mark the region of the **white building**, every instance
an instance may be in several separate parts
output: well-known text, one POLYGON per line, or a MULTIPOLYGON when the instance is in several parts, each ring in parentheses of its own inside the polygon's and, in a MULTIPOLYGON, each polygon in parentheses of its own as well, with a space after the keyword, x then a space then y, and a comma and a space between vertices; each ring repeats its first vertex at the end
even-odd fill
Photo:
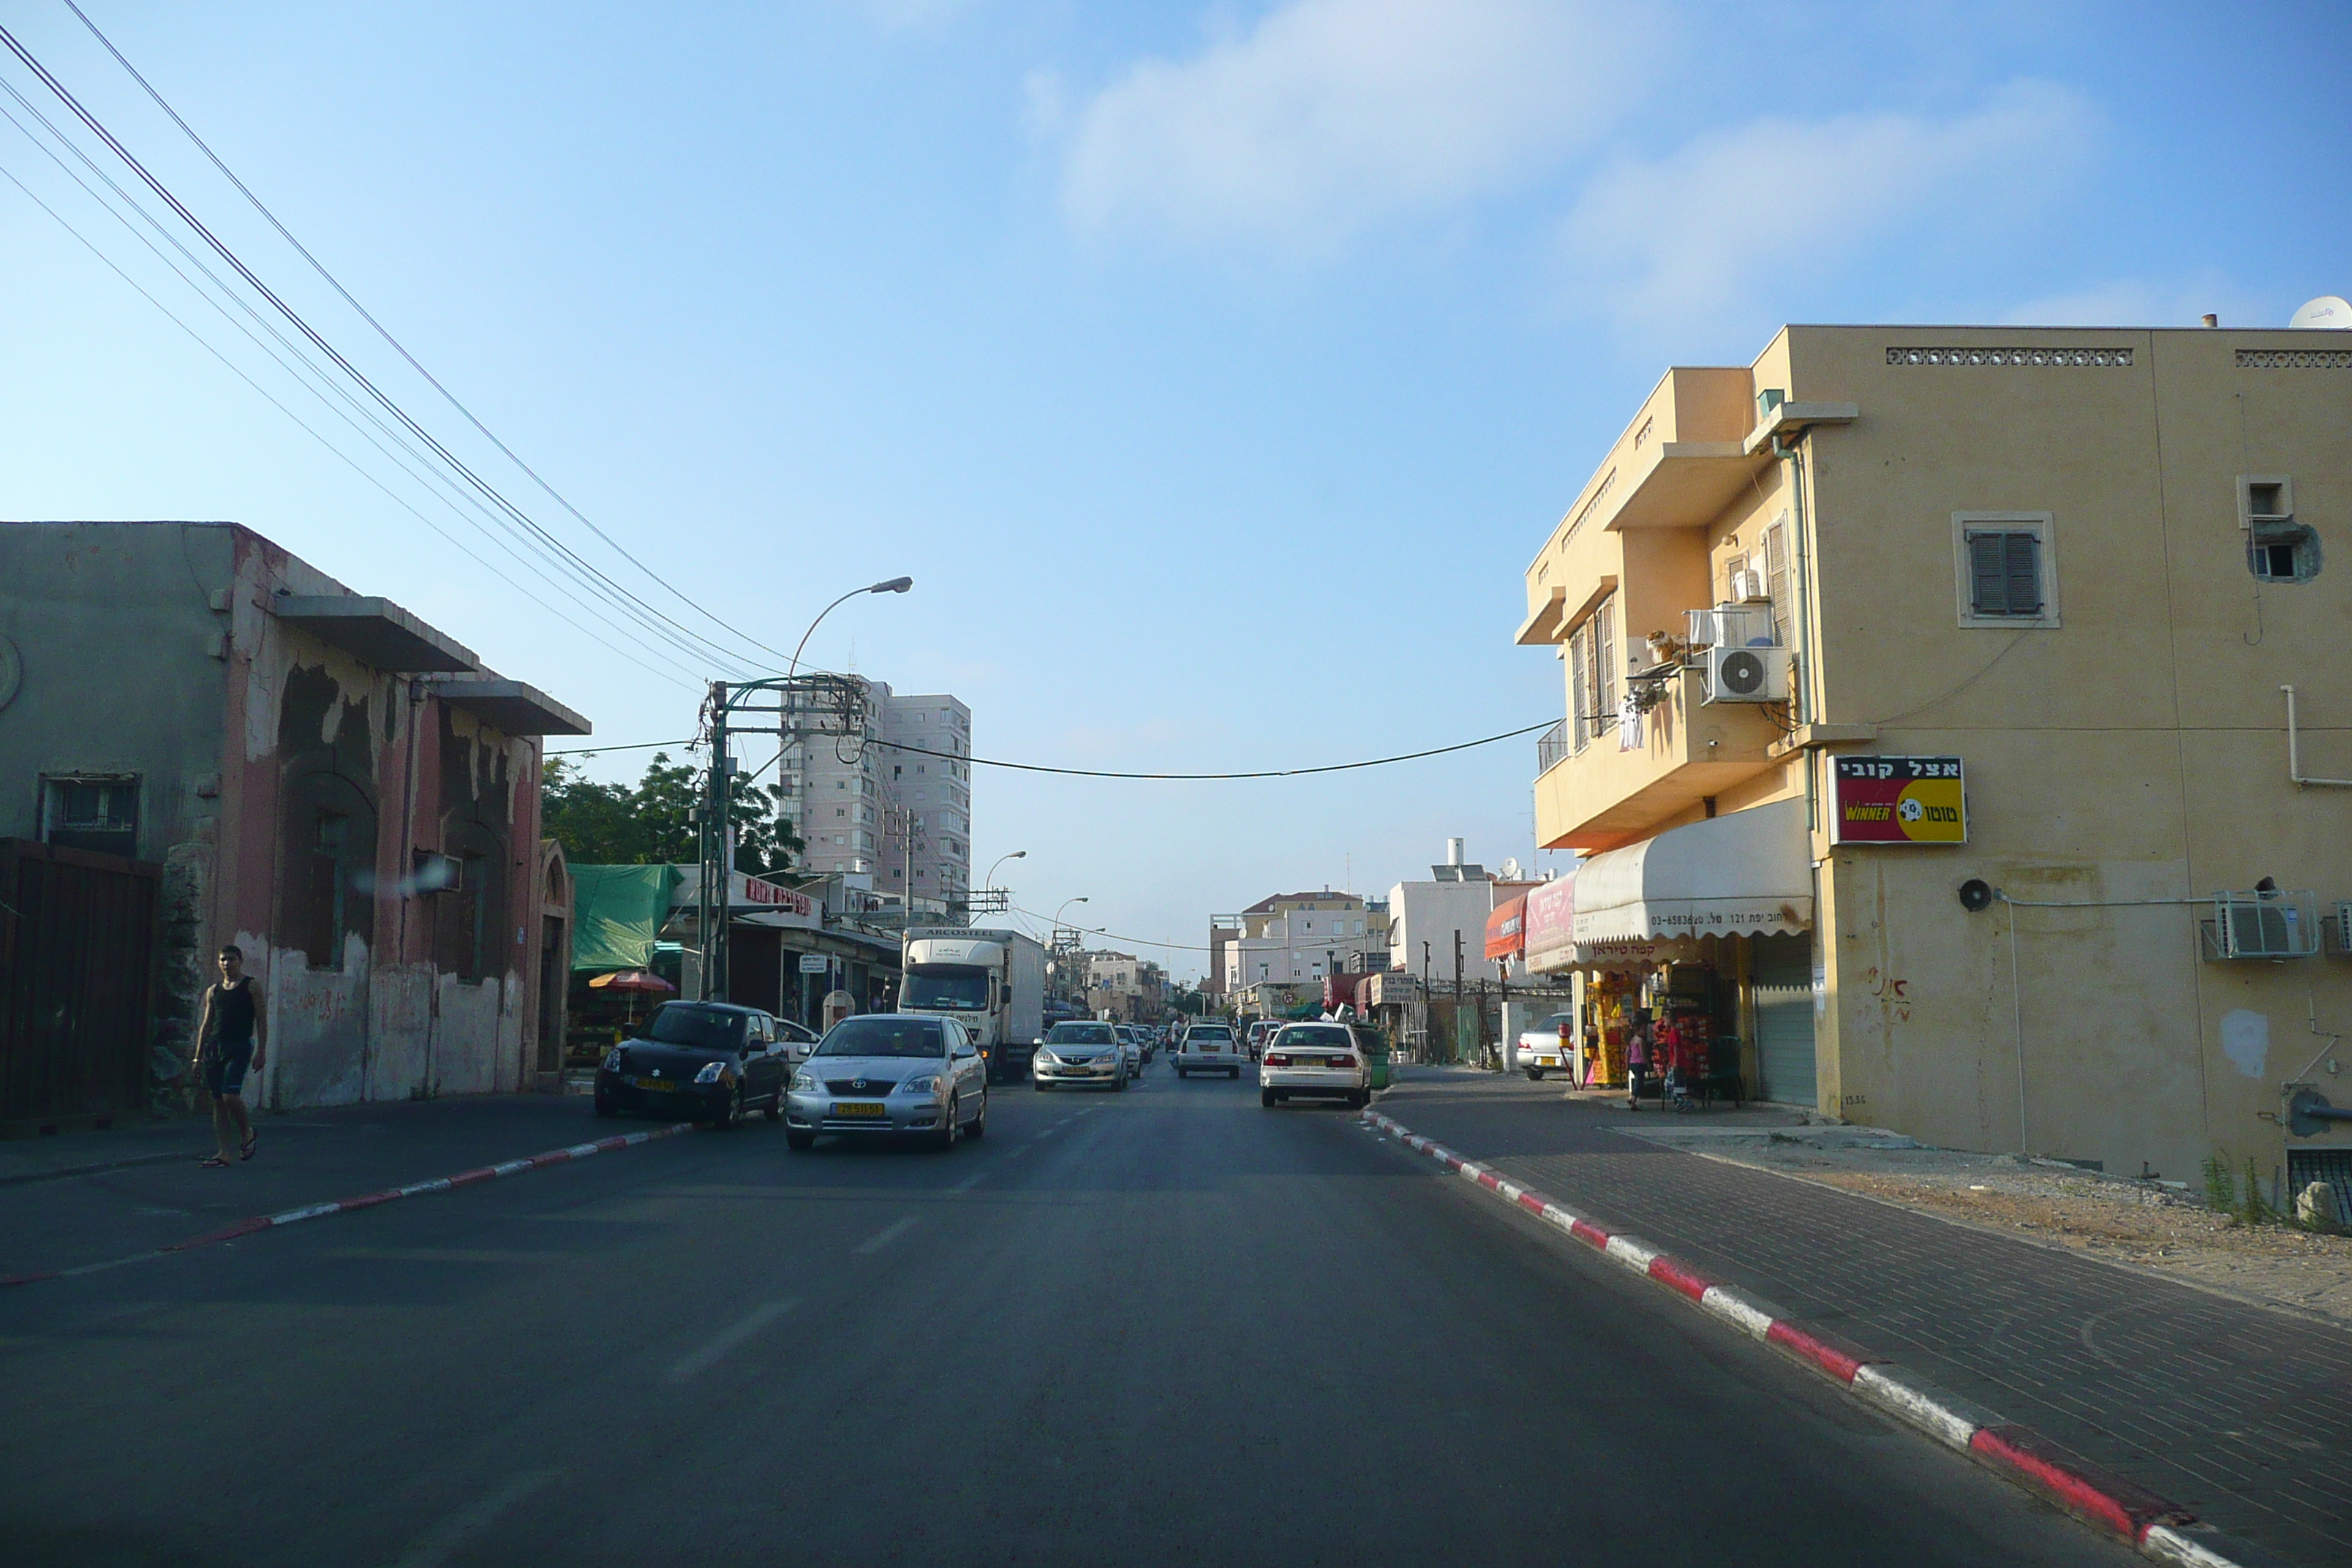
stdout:
POLYGON ((797 732, 785 737, 782 771, 785 806, 805 845, 802 863, 810 873, 869 875, 874 889, 895 898, 949 900, 970 887, 971 828, 971 710, 951 694, 898 695, 882 681, 858 679, 864 693, 863 731, 872 743, 861 745, 845 736, 841 716, 820 708, 794 712, 797 732))
MULTIPOLYGON (((1460 943, 1462 978, 1468 982, 1495 978, 1495 967, 1484 957, 1487 918, 1500 903, 1537 884, 1496 879, 1479 865, 1463 861, 1463 839, 1450 838, 1446 863, 1433 866, 1430 880, 1396 883, 1390 893, 1389 965, 1443 986, 1454 981, 1457 936, 1460 943)), ((1514 979, 1525 973, 1523 964, 1513 964, 1514 979)))
POLYGON ((1327 973, 1382 966, 1388 946, 1382 911, 1358 895, 1327 890, 1272 896, 1255 904, 1239 916, 1236 933, 1219 944, 1219 990, 1230 994, 1264 983, 1287 984, 1321 981, 1327 973))

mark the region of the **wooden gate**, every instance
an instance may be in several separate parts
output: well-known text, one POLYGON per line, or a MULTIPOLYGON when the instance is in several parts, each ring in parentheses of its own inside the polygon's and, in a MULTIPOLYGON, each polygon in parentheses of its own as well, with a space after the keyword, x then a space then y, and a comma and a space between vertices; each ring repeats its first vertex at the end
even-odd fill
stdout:
POLYGON ((0 838, 0 1125, 37 1126, 66 1120, 128 1115, 142 1107, 157 952, 161 867, 124 858, 0 838))

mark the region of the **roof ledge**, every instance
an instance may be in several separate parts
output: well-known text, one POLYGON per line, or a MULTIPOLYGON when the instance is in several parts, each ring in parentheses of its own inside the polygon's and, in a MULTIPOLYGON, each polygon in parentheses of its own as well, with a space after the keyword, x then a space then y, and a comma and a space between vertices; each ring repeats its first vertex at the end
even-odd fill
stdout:
POLYGON ((424 684, 446 705, 467 712, 500 732, 515 737, 580 736, 593 732, 590 721, 527 684, 485 671, 468 675, 445 675, 427 679, 424 684))
POLYGON ((1549 587, 1546 599, 1523 621, 1513 640, 1517 646, 1549 646, 1558 640, 1566 600, 1566 587, 1559 585, 1549 587))
POLYGON ((1840 426, 1851 424, 1859 417, 1858 405, 1851 403, 1812 402, 1782 402, 1760 421, 1741 444, 1744 451, 1752 455, 1780 437, 1790 437, 1819 426, 1840 426))
POLYGON ((264 603, 278 620, 299 628, 379 670, 398 673, 471 671, 480 668, 477 655, 385 598, 353 595, 301 595, 278 594, 264 603))

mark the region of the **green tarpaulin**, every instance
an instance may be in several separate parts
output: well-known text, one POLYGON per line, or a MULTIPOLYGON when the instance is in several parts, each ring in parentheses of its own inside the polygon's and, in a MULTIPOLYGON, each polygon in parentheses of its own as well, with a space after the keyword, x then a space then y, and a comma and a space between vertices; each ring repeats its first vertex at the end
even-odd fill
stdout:
POLYGON ((674 865, 570 866, 574 893, 572 968, 575 971, 606 971, 651 967, 658 931, 667 920, 679 872, 674 865))

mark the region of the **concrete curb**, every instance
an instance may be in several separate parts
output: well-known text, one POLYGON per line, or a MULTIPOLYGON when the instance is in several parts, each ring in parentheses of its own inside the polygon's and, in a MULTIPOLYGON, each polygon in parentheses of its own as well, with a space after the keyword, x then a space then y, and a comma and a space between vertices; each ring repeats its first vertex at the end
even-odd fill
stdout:
POLYGON ((1940 1389, 1928 1380, 1742 1289, 1722 1283, 1646 1240, 1608 1229, 1575 1210, 1418 1134, 1377 1110, 1366 1110, 1361 1120, 1495 1195, 1556 1227, 1614 1263, 1651 1280, 1752 1338, 1775 1346, 1885 1413, 2134 1546, 2146 1555, 2187 1568, 2285 1568, 2274 1554, 2200 1526, 2190 1513, 2096 1466, 2035 1432, 1940 1389))
POLYGON ((635 1146, 692 1131, 695 1123, 681 1122, 653 1130, 618 1135, 360 1196, 304 1206, 247 1219, 188 1240, 122 1258, 63 1269, 0 1277, 0 1288, 88 1275, 306 1221, 373 1207, 394 1201, 441 1192, 635 1146))

